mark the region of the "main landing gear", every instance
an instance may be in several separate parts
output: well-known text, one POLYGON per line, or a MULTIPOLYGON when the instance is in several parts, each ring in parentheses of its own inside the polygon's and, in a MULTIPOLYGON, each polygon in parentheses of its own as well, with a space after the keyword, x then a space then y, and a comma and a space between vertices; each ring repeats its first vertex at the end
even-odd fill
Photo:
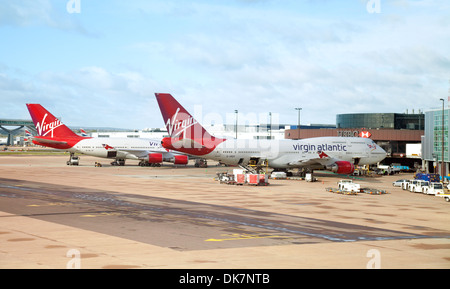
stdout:
POLYGON ((74 153, 70 153, 70 157, 69 159, 66 163, 66 164, 71 166, 74 165, 79 165, 79 161, 80 159, 79 157, 74 155, 74 153))
POLYGON ((125 159, 116 159, 115 161, 111 162, 111 165, 114 166, 124 166, 125 164, 125 159))
POLYGON ((154 167, 160 167, 161 165, 161 163, 150 163, 146 161, 141 160, 139 163, 139 166, 144 167, 149 167, 147 166, 154 167))

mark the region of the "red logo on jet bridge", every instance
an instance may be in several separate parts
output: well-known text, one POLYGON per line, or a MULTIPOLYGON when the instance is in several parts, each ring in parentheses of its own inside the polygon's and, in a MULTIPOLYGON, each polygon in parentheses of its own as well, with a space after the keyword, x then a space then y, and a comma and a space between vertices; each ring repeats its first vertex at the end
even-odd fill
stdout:
POLYGON ((369 132, 367 131, 364 131, 360 132, 359 136, 363 138, 369 138, 373 135, 369 132))

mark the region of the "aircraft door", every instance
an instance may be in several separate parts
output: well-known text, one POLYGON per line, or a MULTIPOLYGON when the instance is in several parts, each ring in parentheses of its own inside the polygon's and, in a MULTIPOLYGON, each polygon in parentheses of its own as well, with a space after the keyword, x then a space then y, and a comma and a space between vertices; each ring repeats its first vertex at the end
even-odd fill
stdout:
POLYGON ((260 161, 260 158, 258 157, 251 157, 249 161, 249 165, 254 166, 255 166, 259 165, 260 161))
POLYGON ((116 158, 117 156, 117 151, 108 151, 107 154, 107 158, 116 158))

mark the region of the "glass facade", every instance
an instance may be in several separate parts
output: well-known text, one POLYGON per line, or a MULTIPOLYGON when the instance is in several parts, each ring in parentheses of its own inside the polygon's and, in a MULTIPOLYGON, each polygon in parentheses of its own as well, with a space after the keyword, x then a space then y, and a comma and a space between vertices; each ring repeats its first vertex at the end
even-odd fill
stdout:
POLYGON ((336 117, 336 122, 337 128, 360 128, 375 129, 379 128, 392 129, 399 129, 424 130, 425 118, 424 114, 407 114, 385 113, 362 113, 360 114, 338 114, 336 117))
POLYGON ((449 134, 448 127, 449 129, 448 118, 448 109, 446 114, 444 111, 444 125, 442 122, 442 112, 436 111, 434 112, 433 121, 433 154, 437 159, 442 160, 442 145, 444 145, 444 161, 449 162, 449 134), (444 139, 441 138, 444 136, 444 139))
POLYGON ((425 125, 425 132, 422 138, 422 158, 426 164, 426 168, 430 171, 441 173, 442 159, 444 159, 443 175, 450 175, 450 152, 449 145, 450 133, 449 128, 450 108, 446 108, 444 111, 444 118, 443 116, 442 109, 438 110, 434 110, 426 112, 425 125), (442 158, 442 149, 444 151, 444 155, 442 158))

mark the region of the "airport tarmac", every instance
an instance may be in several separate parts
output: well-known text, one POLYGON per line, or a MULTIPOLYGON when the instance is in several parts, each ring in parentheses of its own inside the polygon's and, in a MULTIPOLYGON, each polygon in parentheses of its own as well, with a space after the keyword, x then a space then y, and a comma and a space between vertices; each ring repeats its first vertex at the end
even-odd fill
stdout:
POLYGON ((325 191, 326 187, 336 187, 340 177, 332 174, 317 174, 318 182, 310 183, 299 180, 270 180, 270 186, 237 186, 221 184, 214 180, 216 172, 229 170, 233 168, 210 166, 206 168, 196 168, 192 165, 178 167, 168 164, 161 167, 139 167, 136 161, 128 161, 124 167, 110 166, 108 160, 81 155, 80 166, 66 166, 67 156, 0 155, 0 268, 65 268, 70 267, 93 268, 229 268, 237 269, 259 268, 450 268, 450 242, 449 203, 438 197, 410 193, 392 185, 392 181, 402 178, 410 178, 413 174, 356 179, 361 185, 388 190, 386 195, 342 195, 325 191), (96 161, 102 163, 103 167, 93 167, 96 161))

